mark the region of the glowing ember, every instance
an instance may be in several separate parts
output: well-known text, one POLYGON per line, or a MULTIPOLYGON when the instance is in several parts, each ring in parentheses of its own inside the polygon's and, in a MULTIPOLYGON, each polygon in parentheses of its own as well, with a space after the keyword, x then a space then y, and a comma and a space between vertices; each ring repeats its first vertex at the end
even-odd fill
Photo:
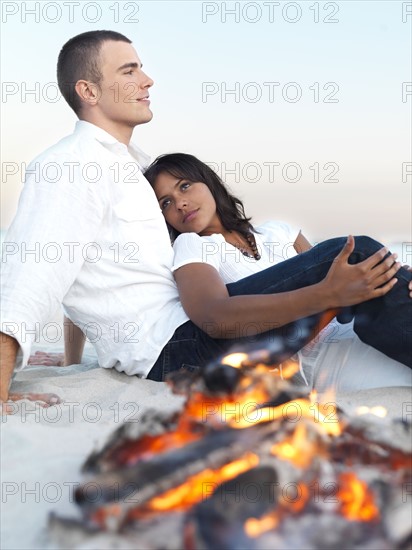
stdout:
POLYGON ((298 513, 302 511, 306 505, 311 495, 309 488, 305 484, 301 483, 297 483, 292 489, 293 489, 294 494, 282 492, 280 499, 281 506, 292 513, 298 513))
POLYGON ((206 469, 198 474, 191 477, 183 484, 152 499, 148 504, 147 508, 151 510, 162 511, 169 510, 186 509, 203 500, 208 497, 216 486, 256 466, 259 462, 259 458, 254 453, 248 453, 245 457, 228 464, 217 470, 206 469))
POLYGON ((245 523, 244 529, 247 535, 252 538, 256 538, 262 534, 266 532, 276 528, 279 522, 279 519, 275 513, 273 513, 263 517, 259 519, 255 518, 249 518, 245 523))

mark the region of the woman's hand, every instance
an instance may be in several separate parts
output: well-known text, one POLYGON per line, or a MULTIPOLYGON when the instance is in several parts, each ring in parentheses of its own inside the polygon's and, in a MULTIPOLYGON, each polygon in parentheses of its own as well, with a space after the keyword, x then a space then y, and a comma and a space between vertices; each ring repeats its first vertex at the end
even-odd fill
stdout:
POLYGON ((330 307, 341 307, 354 305, 384 295, 392 289, 397 282, 395 275, 401 266, 400 262, 396 262, 397 254, 392 254, 383 260, 389 251, 383 248, 362 262, 355 264, 349 264, 348 259, 355 247, 354 237, 350 235, 344 247, 332 264, 325 279, 321 283, 330 302, 330 307))
POLYGON ((29 365, 55 366, 61 367, 64 366, 64 353, 56 353, 48 352, 50 353, 40 351, 36 351, 35 354, 30 356, 28 362, 29 365))

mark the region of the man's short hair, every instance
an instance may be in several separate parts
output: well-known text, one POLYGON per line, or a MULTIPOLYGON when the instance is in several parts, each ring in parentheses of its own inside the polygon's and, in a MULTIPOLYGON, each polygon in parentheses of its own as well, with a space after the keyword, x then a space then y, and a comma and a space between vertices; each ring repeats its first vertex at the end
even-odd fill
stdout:
POLYGON ((57 78, 60 91, 67 102, 77 115, 79 114, 82 104, 81 100, 75 89, 77 81, 83 79, 94 83, 99 87, 102 77, 100 59, 100 52, 102 44, 106 41, 122 41, 130 44, 131 40, 121 34, 114 31, 99 30, 82 33, 72 38, 62 47, 58 58, 57 69, 57 78))

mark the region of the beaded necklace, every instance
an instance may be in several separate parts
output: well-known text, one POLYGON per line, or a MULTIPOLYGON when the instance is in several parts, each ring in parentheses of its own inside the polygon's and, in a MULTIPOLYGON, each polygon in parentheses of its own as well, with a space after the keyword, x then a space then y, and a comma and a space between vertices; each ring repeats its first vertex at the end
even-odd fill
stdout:
MULTIPOLYGON (((249 250, 244 247, 239 243, 235 243, 234 246, 245 256, 250 258, 254 258, 256 261, 260 260, 261 256, 258 251, 258 250, 255 238, 252 232, 249 232, 244 236, 248 243, 252 252, 252 254, 250 254, 249 250)), ((231 230, 230 233, 232 233, 231 230)))

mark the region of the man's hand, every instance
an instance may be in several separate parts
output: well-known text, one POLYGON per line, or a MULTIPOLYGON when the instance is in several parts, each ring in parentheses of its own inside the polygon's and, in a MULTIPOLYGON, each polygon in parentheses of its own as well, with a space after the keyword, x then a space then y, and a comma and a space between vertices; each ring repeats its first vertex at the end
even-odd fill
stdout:
POLYGON ((4 414, 12 414, 16 412, 16 406, 9 402, 11 401, 13 402, 22 400, 37 401, 41 407, 46 408, 61 403, 62 401, 59 396, 53 393, 30 393, 24 392, 20 393, 14 392, 10 392, 8 398, 8 402, 1 402, 2 408, 1 412, 4 414))
POLYGON ((42 407, 48 407, 62 402, 56 394, 24 393, 9 393, 9 388, 14 368, 17 353, 19 346, 18 342, 10 336, 0 332, 1 351, 0 356, 0 414, 12 414, 16 411, 16 407, 10 402, 26 399, 39 402, 42 407))
POLYGON ((62 367, 65 366, 64 359, 64 353, 49 353, 40 351, 36 351, 35 354, 30 356, 28 362, 29 365, 54 366, 62 367))
POLYGON ((349 264, 348 259, 355 247, 354 237, 350 235, 344 247, 334 261, 322 283, 324 290, 330 301, 330 307, 341 307, 355 305, 384 295, 392 289, 397 282, 395 276, 401 265, 397 260, 397 254, 392 254, 384 259, 388 252, 387 248, 383 248, 365 260, 357 264, 349 264))

